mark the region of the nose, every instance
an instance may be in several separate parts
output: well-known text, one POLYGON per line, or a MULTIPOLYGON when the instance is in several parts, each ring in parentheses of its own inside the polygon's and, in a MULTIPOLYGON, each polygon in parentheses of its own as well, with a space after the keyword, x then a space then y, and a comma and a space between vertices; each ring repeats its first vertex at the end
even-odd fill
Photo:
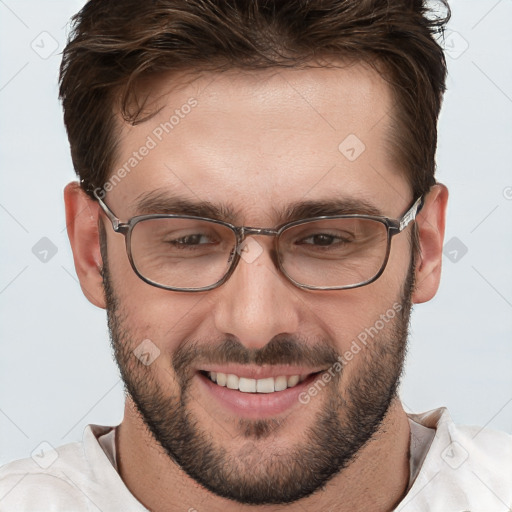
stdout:
POLYGON ((288 281, 277 269, 271 255, 271 240, 257 240, 252 236, 247 238, 240 253, 241 257, 237 267, 229 279, 215 291, 217 295, 214 301, 214 322, 219 332, 236 336, 247 348, 256 349, 263 347, 275 336, 281 334, 290 334, 298 331, 300 316, 300 308, 303 304, 298 295, 302 292, 288 281))

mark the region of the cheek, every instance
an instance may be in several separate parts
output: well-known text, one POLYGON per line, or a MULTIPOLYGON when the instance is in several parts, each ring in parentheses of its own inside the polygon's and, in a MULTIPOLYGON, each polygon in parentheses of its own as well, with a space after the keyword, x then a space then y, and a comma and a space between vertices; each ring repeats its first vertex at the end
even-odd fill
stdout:
POLYGON ((133 326, 133 330, 138 336, 151 339, 163 350, 174 351, 183 340, 192 336, 200 321, 198 316, 201 297, 197 294, 180 294, 155 288, 142 282, 133 293, 130 293, 121 300, 123 311, 127 313, 130 325, 133 326))
MULTIPOLYGON (((374 282, 366 286, 349 290, 319 293, 305 298, 312 321, 323 329, 329 338, 334 341, 336 350, 341 353, 352 350, 355 341, 368 339, 368 331, 376 326, 381 327, 382 317, 388 318, 393 317, 397 311, 406 306, 402 302, 402 293, 408 270, 410 254, 406 248, 397 245, 391 251, 389 261, 383 274, 374 282)), ((385 322, 385 328, 377 330, 385 332, 391 322, 385 322)), ((405 235, 404 242, 409 243, 405 235)))
POLYGON ((200 293, 184 293, 174 292, 158 288, 146 283, 136 275, 129 262, 124 244, 120 243, 115 244, 110 243, 108 258, 111 283, 118 306, 117 315, 123 329, 129 332, 132 343, 136 344, 140 340, 149 339, 163 351, 173 351, 182 340, 192 335, 193 331, 201 321, 198 317, 200 309, 199 305, 203 302, 204 294, 200 293))

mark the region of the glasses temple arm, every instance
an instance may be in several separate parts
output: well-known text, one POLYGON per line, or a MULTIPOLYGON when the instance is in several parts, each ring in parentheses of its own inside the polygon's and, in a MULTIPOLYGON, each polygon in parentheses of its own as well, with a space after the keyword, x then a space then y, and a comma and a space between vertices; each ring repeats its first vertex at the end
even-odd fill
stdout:
POLYGON ((414 203, 411 207, 403 216, 400 220, 399 228, 399 232, 403 231, 409 224, 411 222, 415 219, 417 215, 420 211, 423 206, 424 202, 423 200, 423 196, 420 196, 414 203))
POLYGON ((96 191, 97 190, 93 190, 93 193, 103 211, 109 219, 111 221, 114 231, 119 231, 119 229, 121 222, 105 203, 103 201, 99 196, 96 191))

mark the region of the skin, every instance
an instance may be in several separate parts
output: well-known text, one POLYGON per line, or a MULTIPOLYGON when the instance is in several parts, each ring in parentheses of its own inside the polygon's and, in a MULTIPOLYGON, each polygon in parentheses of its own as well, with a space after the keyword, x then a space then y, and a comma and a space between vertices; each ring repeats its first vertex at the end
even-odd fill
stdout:
MULTIPOLYGON (((399 218, 415 200, 404 174, 397 169, 386 143, 393 101, 387 84, 373 71, 359 63, 348 68, 275 70, 248 74, 233 70, 223 74, 206 74, 180 83, 176 77, 162 77, 151 85, 152 106, 164 107, 152 119, 136 126, 121 124, 116 170, 144 143, 154 129, 192 96, 198 104, 104 199, 123 222, 138 213, 132 207, 140 194, 161 188, 193 200, 206 200, 215 204, 228 203, 238 212, 234 224, 272 228, 278 224, 273 207, 307 199, 357 198, 370 202, 391 218, 399 218), (364 142, 366 150, 352 163, 337 148, 351 132, 364 142)), ((143 339, 152 339, 162 353, 151 366, 153 381, 170 396, 180 387, 171 363, 178 348, 189 339, 219 341, 228 334, 236 337, 247 350, 261 350, 276 336, 287 332, 311 341, 321 341, 342 355, 361 331, 370 326, 400 298, 411 259, 410 226, 393 240, 389 261, 384 274, 372 284, 354 290, 314 292, 297 288, 276 271, 268 249, 249 264, 243 260, 226 284, 207 292, 185 294, 158 289, 141 281, 131 269, 126 253, 124 237, 115 233, 94 202, 73 182, 65 188, 67 223, 76 269, 84 294, 96 306, 106 309, 97 221, 105 222, 110 277, 133 348, 143 339)), ((318 511, 392 510, 406 492, 409 475, 409 429, 407 417, 398 399, 394 398, 373 440, 362 447, 353 462, 333 477, 320 491, 288 505, 246 506, 207 491, 173 462, 151 434, 129 395, 117 441, 121 477, 132 493, 150 510, 173 511, 192 509, 215 511, 318 511)), ((330 391, 318 394, 307 405, 295 404, 273 436, 248 441, 241 433, 236 417, 216 406, 194 381, 187 409, 202 427, 208 430, 215 442, 235 458, 252 442, 265 462, 276 449, 286 455, 296 443, 308 445, 303 433, 315 425, 329 397, 342 392, 367 369, 368 353, 347 363, 341 382, 332 381, 330 391)), ((421 253, 414 272, 415 286, 411 299, 415 304, 431 300, 439 286, 448 189, 440 184, 432 188, 418 217, 421 253)), ((270 237, 256 237, 263 250, 271 248, 270 237)), ((393 338, 388 325, 380 335, 386 344, 393 338)))

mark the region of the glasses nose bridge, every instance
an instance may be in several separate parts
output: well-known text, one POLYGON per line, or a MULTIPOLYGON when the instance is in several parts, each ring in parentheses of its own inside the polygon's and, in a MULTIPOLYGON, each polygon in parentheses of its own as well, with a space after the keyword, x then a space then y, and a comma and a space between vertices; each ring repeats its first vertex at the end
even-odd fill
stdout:
POLYGON ((274 237, 278 235, 278 230, 266 228, 262 228, 250 227, 243 226, 237 229, 237 234, 239 238, 239 242, 242 242, 247 236, 251 235, 255 235, 270 236, 274 237))
MULTIPOLYGON (((268 228, 262 228, 246 226, 235 227, 237 237, 236 248, 237 246, 236 252, 239 252, 245 240, 248 236, 255 235, 267 236, 272 237, 273 249, 270 249, 270 256, 275 267, 279 270, 280 268, 279 259, 277 255, 277 247, 279 230, 268 228)), ((230 274, 233 272, 235 267, 237 266, 240 260, 238 257, 230 274)))

